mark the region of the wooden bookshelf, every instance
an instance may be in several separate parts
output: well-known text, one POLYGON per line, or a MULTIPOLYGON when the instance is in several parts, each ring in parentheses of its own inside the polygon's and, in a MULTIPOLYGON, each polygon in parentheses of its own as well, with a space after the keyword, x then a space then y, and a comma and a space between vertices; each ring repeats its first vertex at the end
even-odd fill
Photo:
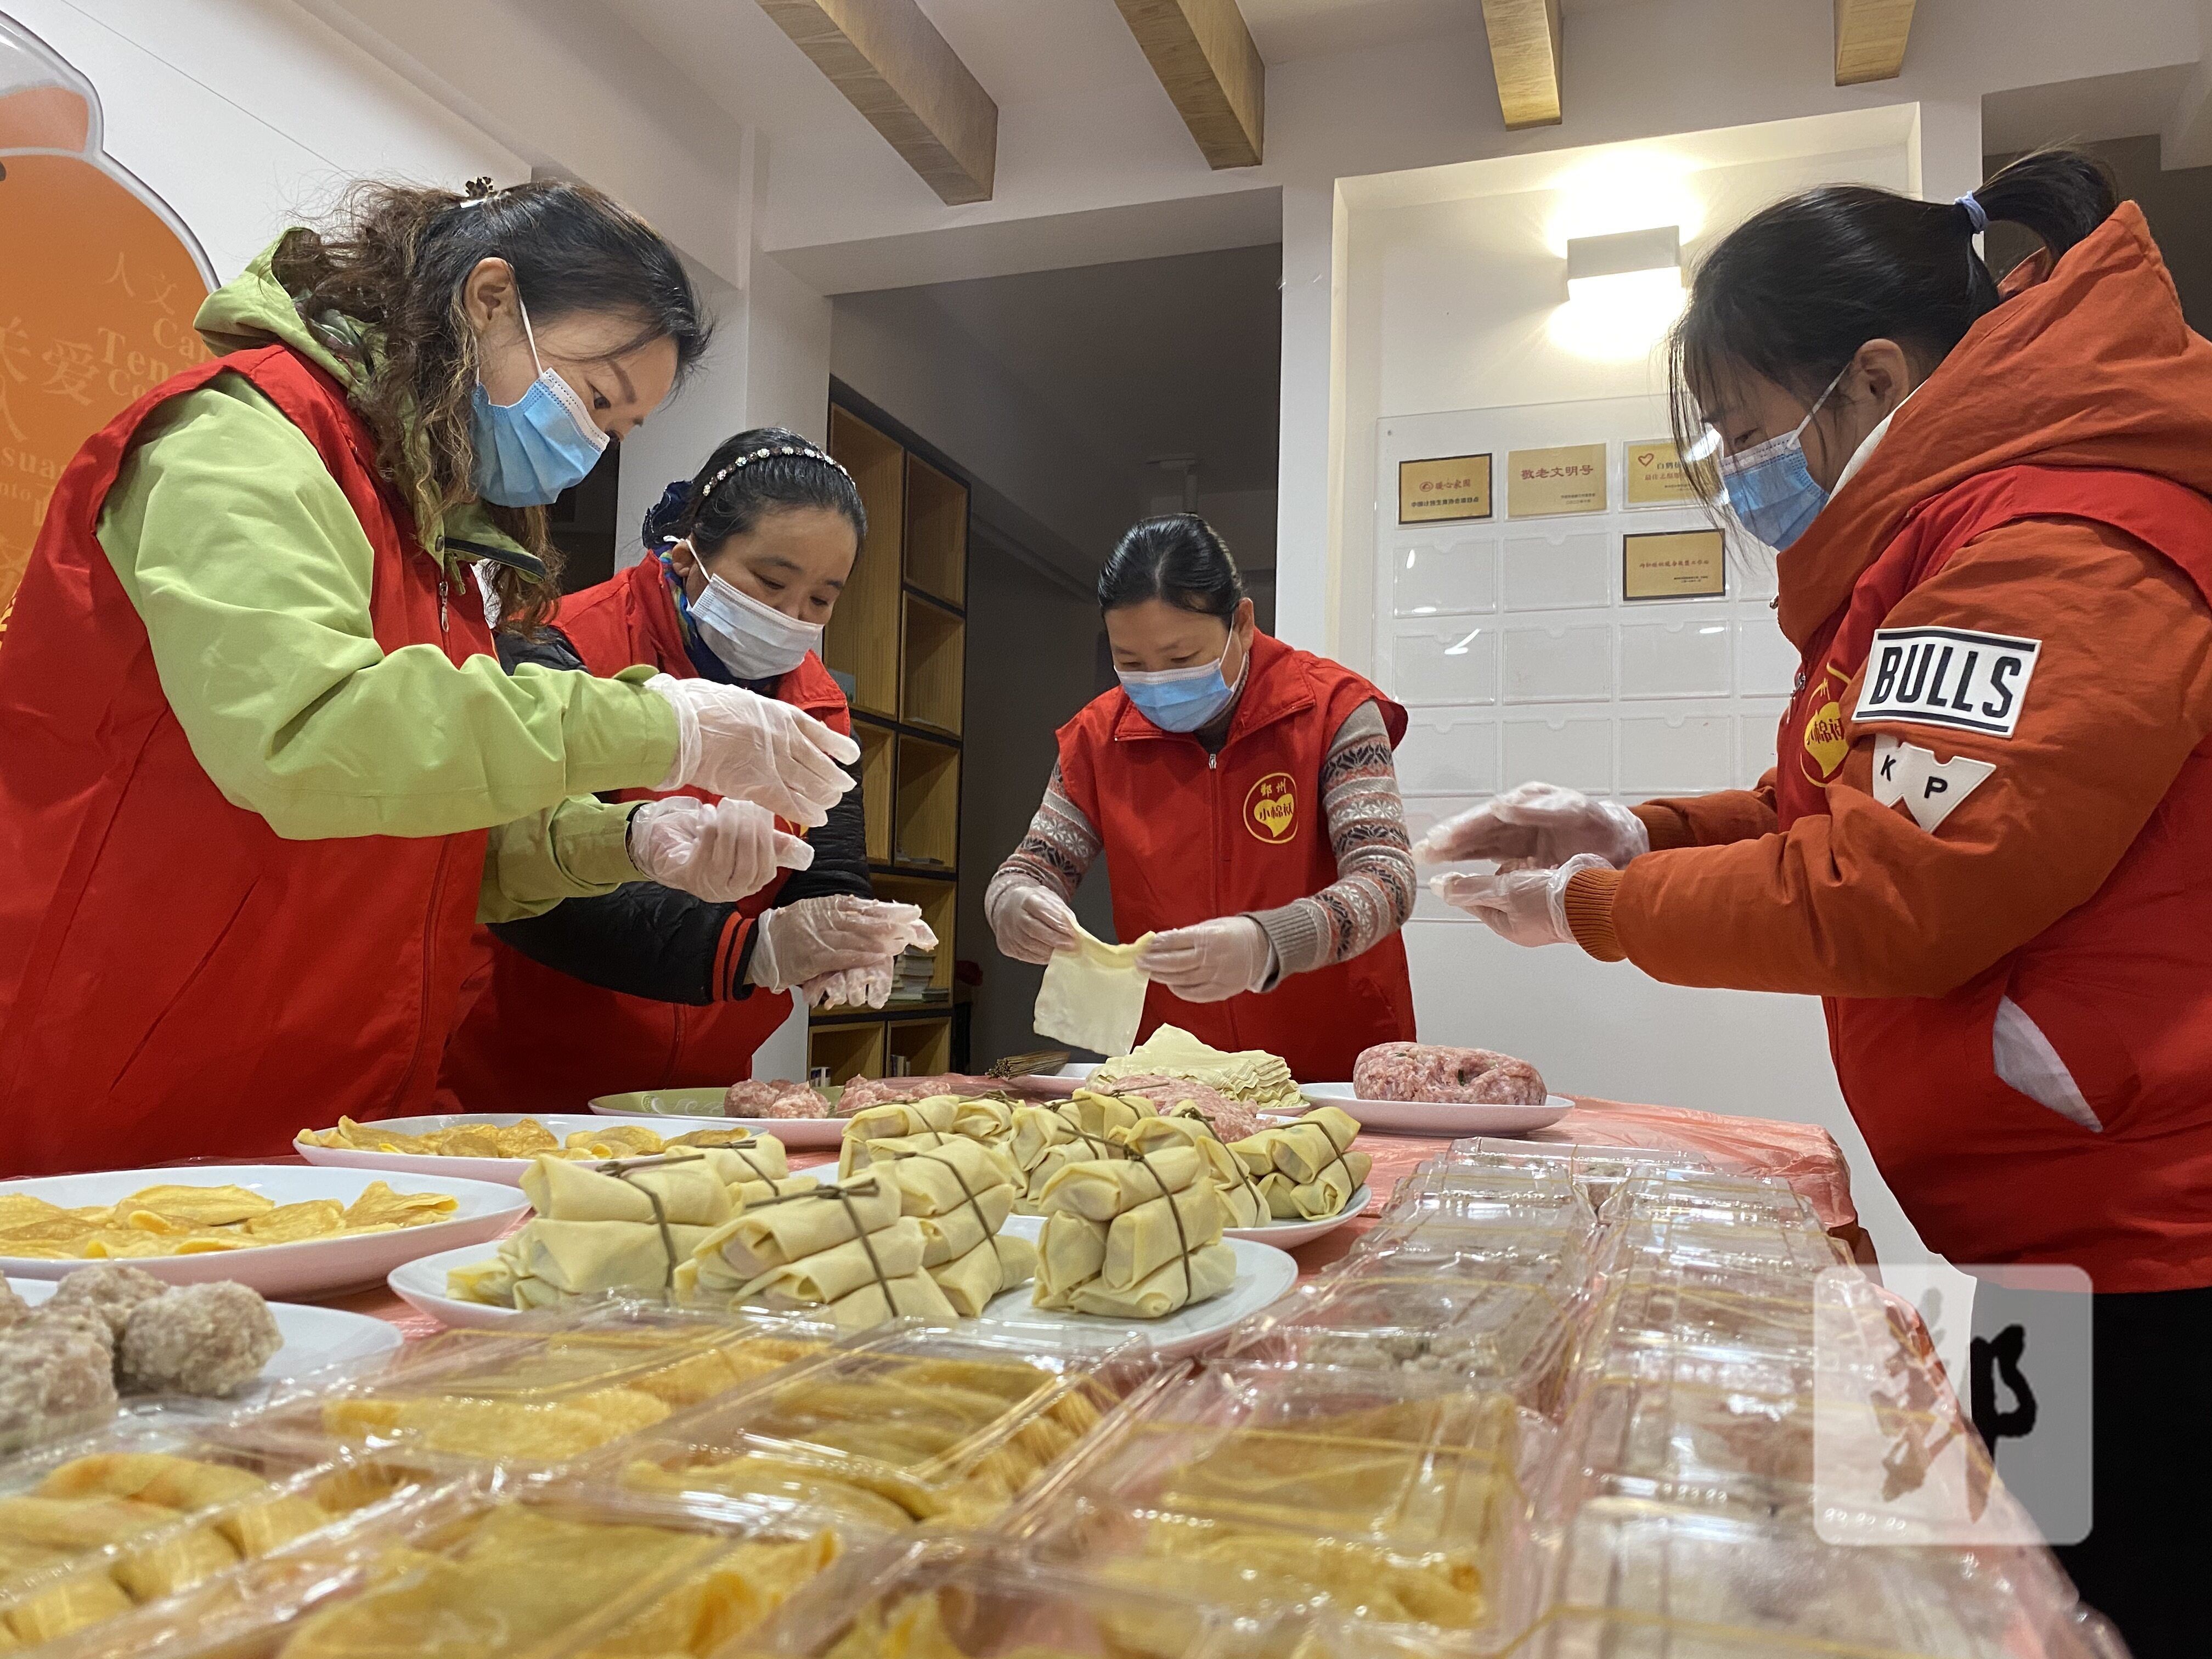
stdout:
POLYGON ((871 521, 860 555, 825 634, 824 659, 831 669, 850 678, 872 879, 878 897, 919 906, 939 943, 927 991, 879 1010, 817 1009, 809 1019, 810 1065, 829 1067, 834 1081, 886 1075, 896 1059, 912 1074, 943 1072, 951 1066, 954 927, 959 908, 960 799, 966 653, 965 603, 970 486, 941 455, 838 387, 829 414, 830 452, 854 474, 871 521))

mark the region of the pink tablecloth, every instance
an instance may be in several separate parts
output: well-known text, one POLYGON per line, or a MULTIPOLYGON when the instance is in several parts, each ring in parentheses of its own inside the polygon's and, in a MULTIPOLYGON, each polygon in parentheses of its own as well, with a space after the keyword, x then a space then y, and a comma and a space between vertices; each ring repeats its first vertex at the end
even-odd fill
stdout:
MULTIPOLYGON (((1872 1256, 1850 1199, 1849 1171, 1841 1151, 1828 1133, 1814 1126, 1778 1121, 1724 1116, 1680 1108, 1621 1103, 1576 1097, 1575 1107, 1559 1121, 1526 1138, 1555 1144, 1697 1149, 1729 1173, 1782 1178, 1808 1200, 1829 1231, 1868 1261, 1872 1256)), ((1310 1278, 1343 1256, 1373 1223, 1400 1180, 1449 1145, 1449 1138, 1368 1133, 1359 1143, 1375 1160, 1369 1181, 1371 1200, 1358 1218, 1294 1252, 1303 1279, 1310 1278)), ((442 1328, 438 1321, 408 1306, 386 1287, 380 1286, 330 1299, 327 1305, 367 1313, 394 1323, 412 1340, 442 1328)), ((835 1161, 831 1154, 800 1152, 791 1158, 793 1167, 805 1170, 835 1161)))

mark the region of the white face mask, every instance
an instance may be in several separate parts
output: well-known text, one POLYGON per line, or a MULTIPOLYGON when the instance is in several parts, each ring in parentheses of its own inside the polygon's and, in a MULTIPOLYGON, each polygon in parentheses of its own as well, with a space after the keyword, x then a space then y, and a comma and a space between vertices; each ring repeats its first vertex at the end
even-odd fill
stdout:
POLYGON ((715 655, 739 680, 757 680, 781 676, 796 668, 810 651, 818 651, 823 632, 823 626, 796 620, 744 593, 720 578, 708 572, 708 586, 688 604, 700 635, 715 655))

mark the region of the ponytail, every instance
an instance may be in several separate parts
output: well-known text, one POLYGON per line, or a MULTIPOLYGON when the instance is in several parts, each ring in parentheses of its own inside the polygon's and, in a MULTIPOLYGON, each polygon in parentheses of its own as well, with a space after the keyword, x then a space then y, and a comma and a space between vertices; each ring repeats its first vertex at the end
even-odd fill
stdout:
MULTIPOLYGON (((1989 222, 2016 223, 2035 234, 2055 261, 2097 229, 2117 205, 2111 180, 2098 162, 2078 151, 2050 149, 2023 155, 1956 202, 1929 203, 1864 185, 1822 186, 1765 208, 1724 237, 1701 261, 1669 343, 1670 386, 1676 437, 1685 453, 1692 453, 1706 427, 1704 408, 1734 378, 1748 370, 1812 402, 1869 339, 1894 340, 1923 369, 1932 369, 1999 301, 1996 283, 1972 241, 1989 222)), ((1711 469, 1692 467, 1701 489, 1711 487, 1711 469)))

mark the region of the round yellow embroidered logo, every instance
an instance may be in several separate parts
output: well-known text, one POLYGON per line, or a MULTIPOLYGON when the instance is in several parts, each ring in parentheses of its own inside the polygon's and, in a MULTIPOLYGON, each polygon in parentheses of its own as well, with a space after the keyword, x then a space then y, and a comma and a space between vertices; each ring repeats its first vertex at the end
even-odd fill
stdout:
POLYGON ((1297 829, 1295 783, 1290 773, 1275 771, 1260 779, 1248 793, 1243 808, 1247 827, 1255 838, 1268 843, 1283 843, 1293 839, 1297 829))
POLYGON ((1806 753, 1803 766, 1805 775, 1813 782, 1825 784, 1833 778, 1848 756, 1850 745, 1845 735, 1844 717, 1840 701, 1850 678, 1833 665, 1826 665, 1818 687, 1807 695, 1814 705, 1806 723, 1803 743, 1806 753))

